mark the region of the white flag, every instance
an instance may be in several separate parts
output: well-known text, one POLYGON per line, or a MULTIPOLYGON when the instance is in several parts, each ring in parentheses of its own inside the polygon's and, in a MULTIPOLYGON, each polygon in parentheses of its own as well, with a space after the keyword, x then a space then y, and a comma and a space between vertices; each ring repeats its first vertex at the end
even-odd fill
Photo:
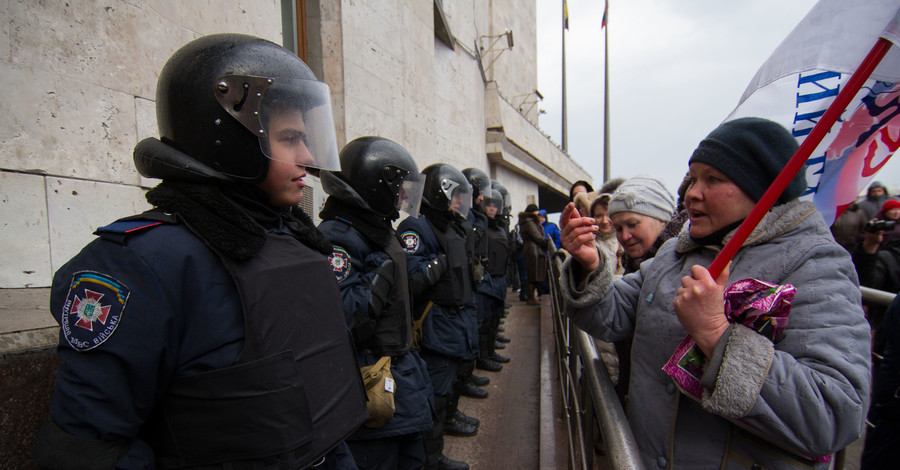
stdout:
POLYGON ((890 40, 894 45, 808 160, 805 169, 808 188, 802 198, 812 200, 830 225, 838 213, 853 201, 900 145, 900 48, 900 0, 820 0, 759 69, 742 96, 737 107, 726 120, 749 116, 764 117, 783 124, 801 143, 809 133, 880 37, 890 40))

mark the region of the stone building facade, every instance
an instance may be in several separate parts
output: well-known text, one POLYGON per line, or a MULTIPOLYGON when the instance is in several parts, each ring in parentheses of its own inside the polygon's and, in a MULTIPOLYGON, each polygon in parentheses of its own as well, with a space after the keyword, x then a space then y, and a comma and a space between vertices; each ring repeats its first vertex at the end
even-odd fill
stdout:
MULTIPOLYGON (((149 208, 142 195, 158 181, 141 177, 132 164, 132 149, 139 140, 156 135, 155 87, 160 69, 171 54, 189 40, 216 32, 239 32, 263 37, 296 51, 331 88, 338 145, 363 135, 378 135, 397 141, 411 152, 421 168, 436 162, 482 169, 505 184, 513 196, 514 213, 532 201, 558 210, 571 182, 591 177, 538 129, 536 1, 500 0, 213 0, 206 2, 167 0, 46 0, 1 0, 0 5, 0 83, 4 84, 0 109, 0 319, 0 398, 0 461, 28 467, 27 447, 36 425, 45 418, 55 361, 52 350, 59 334, 47 310, 51 274, 93 238, 95 228, 149 208)), ((304 208, 315 215, 325 198, 316 182, 304 208)))

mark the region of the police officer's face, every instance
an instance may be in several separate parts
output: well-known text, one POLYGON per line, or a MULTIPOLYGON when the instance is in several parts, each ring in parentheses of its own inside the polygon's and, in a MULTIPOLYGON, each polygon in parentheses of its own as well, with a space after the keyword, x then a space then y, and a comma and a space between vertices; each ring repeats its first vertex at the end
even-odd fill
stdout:
POLYGON ((458 212, 462 204, 462 198, 461 194, 457 189, 453 191, 450 203, 450 209, 453 211, 458 212))
POLYGON ((497 215, 498 211, 498 207, 496 205, 492 204, 488 204, 485 208, 485 213, 489 218, 493 218, 497 215))
POLYGON ((299 204, 302 198, 303 189, 306 185, 303 179, 307 174, 305 165, 313 162, 313 158, 305 143, 306 129, 302 114, 299 110, 291 110, 281 112, 270 117, 269 122, 269 135, 270 159, 267 178, 257 186, 270 196, 269 205, 276 207, 287 207, 299 204))

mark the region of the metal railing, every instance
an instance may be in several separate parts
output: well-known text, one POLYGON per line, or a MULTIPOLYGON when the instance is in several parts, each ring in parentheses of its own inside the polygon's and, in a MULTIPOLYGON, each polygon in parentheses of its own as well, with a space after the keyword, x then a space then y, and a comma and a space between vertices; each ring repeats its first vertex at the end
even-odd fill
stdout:
POLYGON ((598 426, 607 458, 613 469, 644 469, 635 440, 607 371, 598 354, 593 338, 573 325, 565 315, 565 306, 559 288, 558 281, 563 257, 554 253, 550 263, 552 311, 563 406, 567 427, 569 454, 568 469, 594 469, 594 424, 598 426))
MULTIPOLYGON (((640 458, 636 442, 607 370, 598 354, 593 338, 570 322, 565 313, 565 306, 558 283, 565 254, 559 250, 550 257, 549 270, 553 321, 563 410, 567 428, 569 454, 567 467, 571 470, 589 470, 594 468, 595 423, 599 431, 609 466, 614 470, 633 469, 641 470, 645 468, 640 458)), ((860 286, 863 301, 888 306, 896 294, 860 286)), ((845 449, 836 453, 832 469, 843 470, 847 453, 845 449)))

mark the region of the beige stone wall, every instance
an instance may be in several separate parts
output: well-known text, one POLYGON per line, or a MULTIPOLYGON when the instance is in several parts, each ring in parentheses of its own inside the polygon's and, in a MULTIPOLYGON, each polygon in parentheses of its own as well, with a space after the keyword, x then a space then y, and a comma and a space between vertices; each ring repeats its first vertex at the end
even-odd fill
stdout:
MULTIPOLYGON (((0 107, 0 242, 5 248, 0 269, 0 288, 49 286, 53 272, 93 238, 93 230, 116 219, 148 208, 142 194, 157 181, 141 178, 132 165, 132 147, 141 139, 157 135, 154 104, 157 75, 170 54, 191 39, 214 32, 243 32, 282 43, 280 0, 217 0, 213 2, 162 0, 61 1, 0 0, 0 82, 7 84, 0 107)), ((517 105, 536 87, 536 4, 514 0, 443 0, 444 16, 457 42, 453 48, 434 37, 434 0, 307 0, 311 68, 331 86, 339 145, 361 135, 379 135, 397 141, 409 149, 421 167, 440 161, 462 168, 476 167, 498 176, 510 190, 516 202, 536 193, 538 180, 565 194, 567 181, 584 178, 584 171, 544 137, 533 124, 535 116, 518 114, 517 105), (507 28, 514 32, 514 48, 478 59, 479 37, 502 34, 507 28), (491 144, 485 134, 487 129, 498 129, 507 147, 491 144)), ((312 211, 319 208, 325 196, 313 180, 312 211)))
POLYGON ((225 31, 251 33, 281 43, 281 16, 279 0, 217 0, 213 8, 208 2, 166 0, 98 1, 94 0, 62 1, 2 0, 0 6, 0 82, 6 84, 0 106, 0 241, 4 249, 0 287, 48 287, 53 272, 92 238, 91 231, 117 218, 145 210, 142 188, 156 184, 139 176, 132 163, 132 148, 140 138, 156 135, 154 99, 157 75, 168 57, 183 44, 205 34, 225 31))

